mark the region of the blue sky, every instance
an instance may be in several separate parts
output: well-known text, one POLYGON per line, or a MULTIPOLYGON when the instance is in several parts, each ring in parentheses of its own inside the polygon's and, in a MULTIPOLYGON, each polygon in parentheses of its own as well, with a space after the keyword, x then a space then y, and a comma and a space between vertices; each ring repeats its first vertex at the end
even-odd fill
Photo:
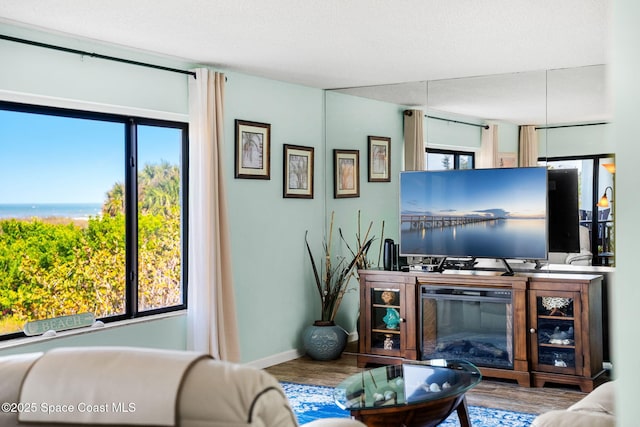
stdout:
MULTIPOLYGON (((115 183, 124 181, 124 124, 40 115, 0 110, 0 191, 0 204, 21 203, 103 203, 106 193, 115 183)), ((138 132, 140 165, 150 162, 157 163, 162 159, 178 164, 180 156, 180 130, 140 126, 138 132)))
POLYGON ((434 214, 467 213, 498 209, 503 209, 513 215, 524 216, 544 216, 546 208, 547 187, 546 180, 546 170, 542 168, 516 168, 512 169, 485 169, 429 172, 413 172, 403 173, 401 179, 401 213, 430 213, 434 214))

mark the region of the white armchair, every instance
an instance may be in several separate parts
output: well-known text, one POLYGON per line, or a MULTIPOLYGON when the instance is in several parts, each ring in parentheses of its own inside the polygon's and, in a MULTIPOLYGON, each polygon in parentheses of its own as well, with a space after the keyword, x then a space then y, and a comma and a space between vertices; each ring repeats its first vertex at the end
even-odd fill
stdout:
MULTIPOLYGON (((42 427, 72 427, 96 425, 148 425, 194 427, 250 426, 255 427, 298 427, 297 420, 278 381, 265 371, 243 365, 219 361, 206 356, 189 352, 121 347, 77 347, 53 349, 45 353, 30 353, 0 357, 0 402, 6 402, 0 414, 0 427, 15 427, 37 424, 42 427)), ((302 427, 364 427, 361 422, 345 418, 313 420, 302 427)))

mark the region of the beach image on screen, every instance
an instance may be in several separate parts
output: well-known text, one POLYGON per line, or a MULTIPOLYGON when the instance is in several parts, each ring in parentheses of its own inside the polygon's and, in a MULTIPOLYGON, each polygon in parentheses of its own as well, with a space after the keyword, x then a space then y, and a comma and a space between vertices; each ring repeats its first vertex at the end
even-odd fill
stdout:
POLYGON ((402 172, 400 176, 400 254, 406 256, 480 257, 512 259, 547 259, 547 168, 504 168, 463 170, 402 172))

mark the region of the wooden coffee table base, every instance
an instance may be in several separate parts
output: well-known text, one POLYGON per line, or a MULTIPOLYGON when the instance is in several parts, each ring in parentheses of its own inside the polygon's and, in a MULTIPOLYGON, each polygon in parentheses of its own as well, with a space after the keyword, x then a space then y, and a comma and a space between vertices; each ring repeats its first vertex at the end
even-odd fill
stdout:
POLYGON ((352 417, 364 423, 369 427, 429 427, 436 426, 442 422, 456 409, 461 427, 471 427, 465 395, 458 395, 427 402, 411 404, 407 404, 395 407, 382 407, 375 409, 351 410, 352 417))

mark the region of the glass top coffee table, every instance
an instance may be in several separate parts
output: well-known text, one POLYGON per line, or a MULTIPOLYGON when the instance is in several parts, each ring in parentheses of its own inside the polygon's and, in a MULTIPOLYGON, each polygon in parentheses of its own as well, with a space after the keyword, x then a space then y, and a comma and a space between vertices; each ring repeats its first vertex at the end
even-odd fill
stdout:
POLYGON ((350 410, 352 417, 365 423, 368 427, 377 426, 386 426, 428 427, 438 425, 443 421, 456 409, 462 427, 471 426, 464 394, 479 383, 482 377, 480 372, 476 366, 466 361, 437 359, 423 362, 416 362, 379 367, 350 376, 336 387, 334 393, 335 402, 342 408, 350 410))

